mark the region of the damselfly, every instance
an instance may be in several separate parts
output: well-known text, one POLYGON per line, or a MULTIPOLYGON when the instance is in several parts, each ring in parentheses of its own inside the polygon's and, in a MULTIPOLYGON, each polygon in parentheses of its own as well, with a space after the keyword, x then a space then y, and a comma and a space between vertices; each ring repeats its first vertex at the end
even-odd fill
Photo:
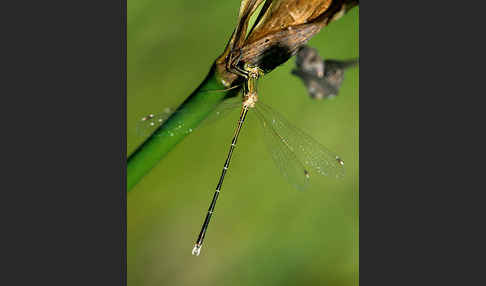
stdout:
MULTIPOLYGON (((229 168, 231 159, 241 130, 249 110, 254 109, 263 129, 265 141, 275 163, 284 177, 298 190, 306 189, 314 176, 330 176, 338 179, 344 177, 344 161, 338 156, 324 147, 311 137, 287 121, 276 111, 258 100, 257 87, 257 80, 263 74, 259 68, 245 65, 245 78, 243 89, 243 102, 236 105, 242 108, 228 153, 210 205, 191 254, 199 255, 212 216, 220 193, 225 176, 229 168)), ((141 120, 141 131, 155 128, 170 116, 170 109, 158 115, 149 114, 141 120)), ((235 107, 234 103, 229 103, 223 110, 235 107)))
POLYGON ((313 139, 304 133, 289 124, 280 116, 270 108, 263 104, 257 104, 262 107, 256 108, 258 99, 256 84, 258 79, 263 73, 258 67, 245 66, 243 74, 246 78, 244 85, 244 90, 243 101, 240 116, 237 125, 224 166, 206 216, 192 252, 193 255, 199 255, 204 239, 207 230, 219 196, 225 175, 229 167, 232 155, 238 139, 239 135, 247 114, 250 109, 255 109, 258 116, 264 127, 266 136, 270 138, 270 148, 273 158, 282 172, 296 188, 305 188, 309 179, 315 175, 332 175, 338 178, 344 176, 343 169, 344 161, 340 158, 321 146, 313 139))

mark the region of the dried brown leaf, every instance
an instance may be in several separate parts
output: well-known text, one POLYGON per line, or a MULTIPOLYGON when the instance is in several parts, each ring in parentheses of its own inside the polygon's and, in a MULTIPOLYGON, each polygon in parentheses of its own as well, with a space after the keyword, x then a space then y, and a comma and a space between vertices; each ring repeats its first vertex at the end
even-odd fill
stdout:
POLYGON ((216 61, 216 67, 224 83, 229 87, 239 76, 229 71, 231 67, 237 65, 241 66, 246 63, 260 68, 265 72, 269 72, 286 61, 297 52, 298 48, 303 45, 323 27, 342 16, 347 11, 358 4, 358 0, 265 0, 257 19, 249 34, 246 34, 250 17, 264 0, 242 0, 237 26, 224 52, 216 61))

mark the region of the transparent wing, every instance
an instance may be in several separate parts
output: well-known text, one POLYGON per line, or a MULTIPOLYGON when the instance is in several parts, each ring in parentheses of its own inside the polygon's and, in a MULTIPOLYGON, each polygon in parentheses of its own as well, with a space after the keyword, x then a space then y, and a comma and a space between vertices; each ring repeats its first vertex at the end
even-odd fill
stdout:
POLYGON ((344 162, 335 154, 323 146, 314 139, 296 127, 291 124, 278 113, 265 104, 258 102, 255 109, 256 113, 262 124, 265 136, 265 141, 273 159, 283 175, 293 186, 299 190, 305 190, 314 176, 327 176, 340 179, 344 177, 344 162))
POLYGON ((229 114, 236 109, 237 109, 241 108, 242 104, 242 99, 240 95, 233 97, 225 100, 218 105, 209 116, 207 116, 199 126, 202 127, 202 126, 206 126, 213 123, 218 121, 223 118, 224 118, 229 114))
POLYGON ((172 108, 165 108, 163 112, 156 114, 152 113, 145 116, 140 119, 136 126, 136 132, 138 136, 143 137, 149 136, 151 134, 161 125, 174 113, 172 108))
MULTIPOLYGON (((181 109, 177 110, 173 108, 165 108, 162 112, 158 113, 149 114, 141 118, 137 124, 136 129, 137 135, 141 137, 145 137, 150 135, 169 118, 176 113, 183 113, 187 111, 185 109, 181 109)), ((215 109, 208 117, 204 119, 198 127, 205 126, 214 122, 215 122, 224 117, 232 111, 237 107, 241 107, 242 101, 240 96, 236 96, 225 100, 218 105, 215 109)), ((189 128, 188 132, 192 132, 193 130, 189 128)))

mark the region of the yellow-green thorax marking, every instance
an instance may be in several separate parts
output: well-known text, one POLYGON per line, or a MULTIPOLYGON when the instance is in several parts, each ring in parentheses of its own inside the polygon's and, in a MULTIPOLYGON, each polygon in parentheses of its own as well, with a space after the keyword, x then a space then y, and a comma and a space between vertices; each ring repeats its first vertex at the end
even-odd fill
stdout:
POLYGON ((259 67, 255 67, 245 64, 244 70, 246 71, 246 77, 245 88, 243 98, 243 108, 254 108, 255 104, 258 100, 257 89, 257 82, 258 78, 264 75, 263 71, 259 67))

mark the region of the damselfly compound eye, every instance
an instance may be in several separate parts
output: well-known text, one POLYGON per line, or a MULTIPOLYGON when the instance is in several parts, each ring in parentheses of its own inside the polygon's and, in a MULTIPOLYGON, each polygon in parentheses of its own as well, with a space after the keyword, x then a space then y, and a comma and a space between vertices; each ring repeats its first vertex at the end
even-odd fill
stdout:
POLYGON ((338 157, 336 157, 336 161, 342 166, 344 166, 344 161, 338 157))

